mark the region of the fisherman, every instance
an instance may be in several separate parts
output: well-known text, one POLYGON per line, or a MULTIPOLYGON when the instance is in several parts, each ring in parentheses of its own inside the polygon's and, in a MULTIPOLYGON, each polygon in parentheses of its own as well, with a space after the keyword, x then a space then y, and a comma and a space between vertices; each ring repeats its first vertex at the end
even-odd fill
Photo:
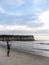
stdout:
POLYGON ((10 45, 8 40, 7 42, 7 56, 9 56, 10 50, 10 45))

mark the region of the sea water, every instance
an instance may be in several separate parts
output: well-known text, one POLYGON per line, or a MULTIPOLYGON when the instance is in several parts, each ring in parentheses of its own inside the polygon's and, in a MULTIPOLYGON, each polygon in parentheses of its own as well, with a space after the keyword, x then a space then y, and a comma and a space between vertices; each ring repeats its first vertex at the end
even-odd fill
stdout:
MULTIPOLYGON (((35 54, 46 56, 48 56, 49 58, 49 41, 43 40, 39 40, 35 41, 9 41, 9 44, 11 44, 11 48, 17 49, 23 51, 30 53, 35 54)), ((0 45, 6 46, 7 44, 7 42, 5 41, 0 41, 0 45)))

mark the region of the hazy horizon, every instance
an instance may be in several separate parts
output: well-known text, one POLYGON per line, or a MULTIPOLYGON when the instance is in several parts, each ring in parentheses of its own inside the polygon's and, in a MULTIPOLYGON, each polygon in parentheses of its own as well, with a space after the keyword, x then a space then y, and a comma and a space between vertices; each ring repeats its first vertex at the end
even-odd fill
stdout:
POLYGON ((39 36, 34 36, 35 40, 49 40, 49 36, 41 36, 37 35, 39 36))

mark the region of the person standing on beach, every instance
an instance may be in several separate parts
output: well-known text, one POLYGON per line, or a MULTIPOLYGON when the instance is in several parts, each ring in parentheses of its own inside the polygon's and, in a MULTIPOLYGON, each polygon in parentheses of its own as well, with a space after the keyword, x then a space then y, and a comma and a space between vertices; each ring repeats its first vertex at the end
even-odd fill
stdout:
POLYGON ((10 45, 8 40, 7 42, 7 56, 9 56, 10 50, 10 45))

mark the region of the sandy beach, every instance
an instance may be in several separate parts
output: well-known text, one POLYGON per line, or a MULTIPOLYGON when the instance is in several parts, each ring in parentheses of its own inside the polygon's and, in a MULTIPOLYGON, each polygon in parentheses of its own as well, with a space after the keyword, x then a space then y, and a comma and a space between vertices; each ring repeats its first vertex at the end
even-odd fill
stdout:
POLYGON ((49 58, 47 57, 40 56, 36 55, 33 55, 21 52, 17 51, 11 50, 10 55, 10 57, 7 57, 6 52, 7 51, 6 48, 5 48, 1 46, 0 47, 0 65, 49 65, 49 58))

